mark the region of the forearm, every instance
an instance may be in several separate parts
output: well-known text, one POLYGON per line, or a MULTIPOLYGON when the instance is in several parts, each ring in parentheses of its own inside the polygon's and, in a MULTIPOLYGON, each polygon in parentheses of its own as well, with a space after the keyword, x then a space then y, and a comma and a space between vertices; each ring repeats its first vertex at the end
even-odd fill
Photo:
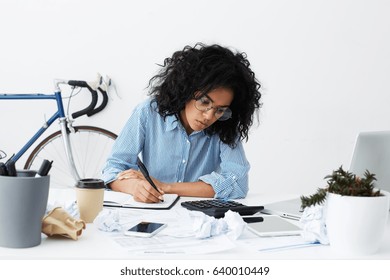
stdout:
POLYGON ((162 188, 165 193, 175 193, 181 196, 202 197, 212 198, 215 194, 214 190, 211 185, 208 184, 202 181, 196 181, 198 182, 194 182, 172 183, 165 183, 161 185, 161 190, 162 188))
POLYGON ((115 180, 109 184, 109 187, 114 191, 122 192, 126 193, 133 194, 135 186, 135 184, 134 180, 115 180))
MULTIPOLYGON (((204 197, 214 197, 215 193, 214 189, 211 185, 200 180, 196 182, 186 182, 168 183, 162 182, 154 178, 152 178, 157 187, 165 193, 173 193, 177 194, 181 196, 204 197)), ((140 188, 140 184, 148 186, 150 191, 151 186, 147 182, 141 172, 134 170, 130 169, 122 172, 118 174, 117 179, 109 184, 110 188, 115 191, 125 192, 134 195, 140 188)))

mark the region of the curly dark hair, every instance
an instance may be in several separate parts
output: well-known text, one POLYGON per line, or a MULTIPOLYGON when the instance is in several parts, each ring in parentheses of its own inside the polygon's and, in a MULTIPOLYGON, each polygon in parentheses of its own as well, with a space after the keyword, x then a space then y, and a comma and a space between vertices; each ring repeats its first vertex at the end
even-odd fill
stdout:
POLYGON ((195 93, 200 92, 202 97, 217 88, 228 88, 233 91, 234 97, 230 107, 232 111, 232 118, 225 121, 217 121, 205 130, 208 135, 218 134, 222 142, 223 142, 234 148, 236 139, 247 141, 249 129, 253 123, 253 115, 262 105, 260 101, 261 96, 260 89, 260 84, 255 77, 254 72, 249 68, 250 64, 245 53, 234 52, 229 49, 216 44, 208 46, 198 42, 194 47, 187 46, 181 51, 176 52, 170 57, 165 59, 158 74, 153 77, 149 80, 149 95, 153 96, 157 104, 157 108, 160 115, 164 118, 169 115, 176 115, 179 120, 179 114, 184 108, 187 102, 195 98, 195 93))

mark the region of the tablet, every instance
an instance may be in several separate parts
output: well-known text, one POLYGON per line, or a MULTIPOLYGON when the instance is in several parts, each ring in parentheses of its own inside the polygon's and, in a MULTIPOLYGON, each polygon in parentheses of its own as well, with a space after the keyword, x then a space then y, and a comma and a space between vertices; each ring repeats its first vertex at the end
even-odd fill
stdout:
POLYGON ((261 237, 283 236, 294 235, 299 235, 302 233, 302 229, 297 225, 279 216, 275 215, 263 215, 263 222, 252 223, 248 224, 249 230, 261 237))

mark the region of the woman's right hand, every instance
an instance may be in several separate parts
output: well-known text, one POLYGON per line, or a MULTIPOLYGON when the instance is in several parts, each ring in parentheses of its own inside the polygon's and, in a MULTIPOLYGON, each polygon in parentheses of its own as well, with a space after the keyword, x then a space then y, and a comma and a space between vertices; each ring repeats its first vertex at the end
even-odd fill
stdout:
POLYGON ((110 184, 111 190, 118 191, 128 193, 132 195, 135 201, 149 203, 157 203, 164 199, 163 198, 164 191, 161 189, 159 189, 160 192, 154 189, 139 171, 129 169, 131 170, 125 170, 118 174, 117 179, 110 184))
POLYGON ((163 194, 164 194, 163 190, 159 189, 159 192, 152 187, 149 182, 145 179, 131 179, 128 181, 132 180, 135 182, 132 182, 134 185, 132 194, 135 201, 141 202, 152 203, 157 203, 163 200, 163 194))

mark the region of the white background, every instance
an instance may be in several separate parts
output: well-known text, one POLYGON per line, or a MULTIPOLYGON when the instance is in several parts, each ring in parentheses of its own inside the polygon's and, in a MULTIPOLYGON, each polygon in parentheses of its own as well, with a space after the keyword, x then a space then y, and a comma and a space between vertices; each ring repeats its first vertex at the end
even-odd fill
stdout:
MULTIPOLYGON (((49 93, 53 88, 53 78, 93 80, 97 72, 112 78, 121 97, 113 96, 105 111, 90 118, 79 118, 76 123, 101 126, 118 134, 135 106, 146 97, 148 80, 158 71, 157 64, 177 50, 197 42, 217 43, 246 52, 253 69, 262 85, 263 107, 259 116, 260 124, 253 126, 245 148, 252 167, 250 173, 250 192, 271 193, 282 192, 296 194, 310 193, 325 184, 323 177, 341 165, 348 167, 358 131, 389 130, 390 104, 389 84, 390 72, 390 1, 364 0, 291 1, 287 0, 262 1, 236 0, 199 0, 195 1, 163 0, 130 1, 108 0, 34 0, 0 0, 0 93, 49 93)), ((0 101, 0 148, 10 154, 17 151, 27 139, 53 112, 52 102, 22 101, 0 101)), ((82 108, 89 103, 89 96, 80 94, 73 101, 72 108, 82 108)))

